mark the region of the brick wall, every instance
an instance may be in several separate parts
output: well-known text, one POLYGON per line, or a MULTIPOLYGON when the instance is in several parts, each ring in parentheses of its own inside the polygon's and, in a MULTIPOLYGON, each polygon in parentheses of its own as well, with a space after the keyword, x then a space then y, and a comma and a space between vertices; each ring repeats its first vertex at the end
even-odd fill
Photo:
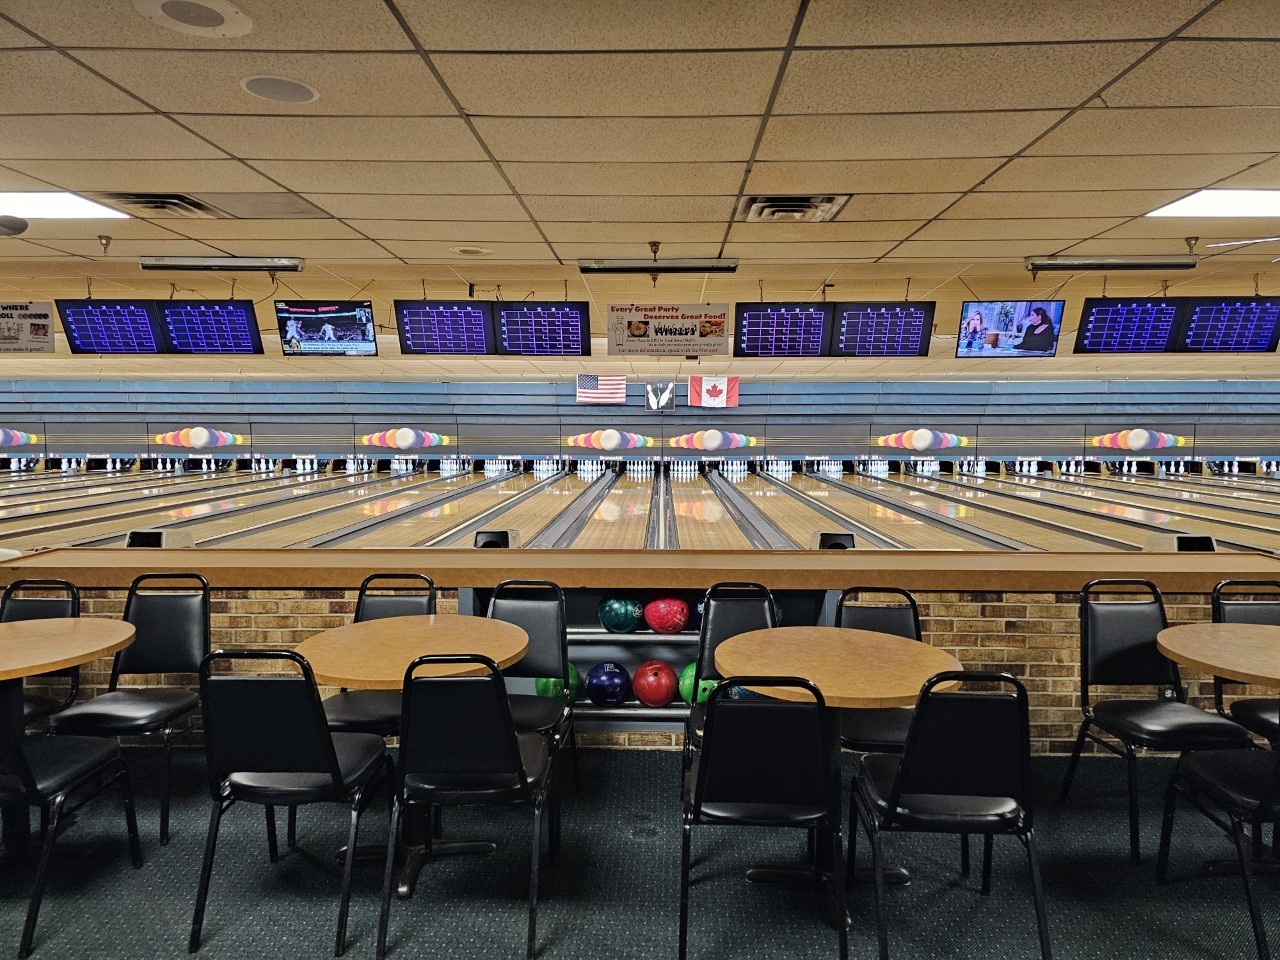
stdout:
MULTIPOLYGON (((1009 593, 995 592, 917 592, 927 642, 951 652, 967 669, 999 669, 1017 676, 1029 690, 1033 753, 1060 754, 1069 751, 1080 721, 1078 599, 1076 593, 1009 593)), ((316 632, 348 623, 354 611, 355 591, 336 589, 285 589, 277 590, 214 590, 211 603, 214 648, 289 647, 316 632)), ((580 740, 585 743, 651 747, 675 745, 672 735, 637 726, 633 732, 583 735, 580 740)), ((1166 610, 1171 625, 1210 620, 1208 596, 1165 594, 1166 610)), ((124 590, 82 590, 83 615, 117 617, 123 612, 124 590)), ((110 660, 103 660, 82 668, 81 696, 88 697, 104 690, 109 679, 110 660)), ((1212 681, 1185 669, 1183 675, 1192 703, 1212 710, 1212 681)), ((439 600, 440 613, 456 612, 456 596, 445 590, 439 600)), ((1121 692, 1095 687, 1095 699, 1121 692)), ((172 677, 164 682, 189 683, 192 677, 172 677)), ((1127 688, 1121 695, 1134 696, 1127 688)))

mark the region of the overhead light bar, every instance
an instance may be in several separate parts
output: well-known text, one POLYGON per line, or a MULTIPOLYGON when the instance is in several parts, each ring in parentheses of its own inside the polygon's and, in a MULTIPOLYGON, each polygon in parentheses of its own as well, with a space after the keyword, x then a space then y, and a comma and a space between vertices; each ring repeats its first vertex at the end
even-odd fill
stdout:
POLYGON ((1204 189, 1148 213, 1147 217, 1234 217, 1241 218, 1280 217, 1280 189, 1204 189))
POLYGON ((290 257, 140 257, 139 267, 145 271, 194 271, 201 272, 238 271, 275 273, 280 272, 301 272, 305 264, 305 259, 290 257))
POLYGON ((46 192, 0 192, 0 215, 19 217, 27 220, 38 219, 108 219, 129 218, 128 214, 65 191, 50 191, 46 192))
POLYGON ((1033 273, 1046 272, 1086 272, 1090 271, 1107 272, 1157 270, 1194 270, 1198 263, 1198 257, 1185 253, 1184 255, 1121 257, 1054 256, 1030 257, 1025 259, 1026 270, 1033 273))
POLYGON ((642 259, 578 259, 578 267, 581 274, 669 274, 692 273, 735 273, 740 262, 735 258, 669 258, 660 260, 642 259))

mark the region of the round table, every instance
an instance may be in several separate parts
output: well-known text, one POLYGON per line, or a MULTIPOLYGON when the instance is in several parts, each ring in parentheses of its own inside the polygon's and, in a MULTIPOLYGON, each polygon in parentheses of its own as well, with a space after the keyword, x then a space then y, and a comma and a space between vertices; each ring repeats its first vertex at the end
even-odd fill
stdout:
POLYGON ((1233 680, 1275 687, 1280 685, 1280 626, 1234 623, 1196 623, 1167 628, 1158 633, 1157 647, 1164 655, 1182 664, 1233 680))
MULTIPOLYGON (((17 747, 24 731, 22 682, 24 678, 88 663, 123 649, 133 641, 135 633, 134 625, 118 620, 95 618, 55 618, 0 623, 0 755, 17 747)), ((26 802, 5 807, 1 812, 3 847, 12 854, 24 852, 29 838, 29 825, 26 802)))
MULTIPOLYGON (((715 650, 715 667, 721 676, 798 676, 818 686, 828 706, 848 708, 908 707, 916 704, 922 684, 936 673, 964 670, 953 655, 922 642, 888 634, 847 628, 794 626, 758 630, 741 634, 721 643, 715 650)), ((805 692, 792 688, 760 689, 779 699, 798 701, 807 699, 805 692)), ((935 687, 942 692, 959 688, 958 681, 935 687)))

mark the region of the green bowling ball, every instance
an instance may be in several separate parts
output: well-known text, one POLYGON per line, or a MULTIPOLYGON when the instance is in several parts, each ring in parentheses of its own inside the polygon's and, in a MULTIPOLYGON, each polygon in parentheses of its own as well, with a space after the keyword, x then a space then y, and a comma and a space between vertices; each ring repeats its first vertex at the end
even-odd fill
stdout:
MULTIPOLYGON (((554 698, 561 698, 564 694, 564 682, 559 678, 538 678, 535 682, 535 691, 538 696, 554 698)), ((580 673, 574 664, 569 663, 570 699, 576 701, 581 687, 581 678, 580 673)))
MULTIPOLYGON (((682 700, 687 704, 692 704, 694 700, 694 688, 696 672, 696 663, 689 663, 681 672, 679 676, 679 690, 682 700)), ((716 686, 717 680, 704 679, 698 685, 696 700, 700 703, 706 700, 712 690, 716 686)))
POLYGON ((643 605, 633 600, 617 598, 611 598, 602 602, 598 609, 598 615, 601 625, 608 631, 614 633, 628 633, 634 631, 641 622, 643 615, 643 605))

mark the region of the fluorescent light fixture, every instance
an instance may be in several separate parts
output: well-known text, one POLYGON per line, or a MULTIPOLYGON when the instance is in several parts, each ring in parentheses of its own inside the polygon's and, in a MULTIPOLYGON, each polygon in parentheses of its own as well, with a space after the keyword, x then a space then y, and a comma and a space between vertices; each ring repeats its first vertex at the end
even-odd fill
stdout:
POLYGON ((1258 189, 1204 189, 1146 214, 1150 217, 1280 217, 1280 190, 1258 189))
POLYGON ((301 272, 306 260, 290 257, 139 257, 139 267, 145 271, 191 271, 202 272, 243 271, 275 273, 280 272, 301 272))
POLYGON ((20 217, 28 220, 37 219, 85 219, 130 218, 127 214, 71 193, 70 192, 0 192, 0 214, 20 217))
POLYGON ((1025 259, 1026 270, 1034 273, 1055 271, 1060 272, 1162 270, 1189 270, 1197 268, 1198 258, 1193 255, 1175 255, 1165 256, 1146 256, 1124 257, 1053 256, 1029 257, 1025 259))
POLYGON ((578 259, 578 266, 581 274, 658 274, 681 273, 735 273, 740 262, 733 258, 669 258, 656 260, 644 259, 578 259))

